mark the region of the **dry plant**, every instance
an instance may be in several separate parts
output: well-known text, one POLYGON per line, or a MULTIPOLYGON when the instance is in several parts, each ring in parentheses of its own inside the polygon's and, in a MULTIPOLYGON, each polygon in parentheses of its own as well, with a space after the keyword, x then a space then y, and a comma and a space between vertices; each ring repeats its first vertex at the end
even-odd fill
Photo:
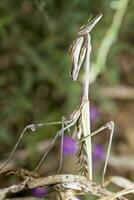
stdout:
POLYGON ((49 195, 44 199, 69 200, 77 200, 78 198, 74 196, 78 195, 82 195, 90 193, 91 194, 98 197, 102 200, 114 200, 112 199, 119 200, 127 200, 126 198, 121 195, 127 194, 131 192, 134 192, 134 187, 129 189, 123 190, 119 192, 115 193, 111 192, 105 188, 98 184, 92 181, 91 181, 84 176, 74 175, 70 174, 56 175, 45 177, 40 177, 36 172, 36 174, 23 169, 18 169, 20 170, 9 171, 5 173, 2 174, 5 175, 11 175, 20 176, 25 179, 24 181, 19 184, 10 186, 10 187, 0 190, 0 199, 5 199, 8 195, 12 193, 13 194, 27 189, 31 189, 36 187, 51 186, 54 190, 54 192, 49 195))
MULTIPOLYGON (((10 187, 0 190, 0 199, 6 199, 9 194, 18 192, 37 187, 50 186, 54 189, 54 192, 44 199, 70 200, 74 200, 79 199, 75 196, 80 195, 84 195, 89 193, 98 197, 102 200, 110 200, 114 199, 119 200, 127 200, 123 195, 134 191, 134 187, 120 191, 121 192, 113 193, 111 192, 104 187, 92 181, 92 144, 91 137, 96 134, 107 128, 110 130, 110 138, 102 176, 102 184, 104 184, 104 178, 108 162, 111 146, 114 128, 114 122, 108 122, 103 126, 91 133, 90 124, 90 116, 89 93, 89 86, 90 78, 89 80, 90 67, 91 39, 90 32, 99 20, 101 19, 102 15, 98 15, 94 20, 88 21, 85 25, 81 27, 78 33, 76 38, 72 44, 70 48, 70 52, 72 60, 71 77, 76 82, 82 63, 84 66, 84 74, 82 94, 81 101, 79 105, 70 116, 69 120, 63 117, 61 121, 42 124, 32 124, 27 126, 23 131, 20 137, 8 159, 1 168, 2 171, 10 161, 18 145, 27 129, 31 129, 33 132, 38 127, 55 124, 61 124, 62 126, 52 141, 49 147, 33 172, 21 169, 7 172, 1 173, 1 175, 9 175, 20 176, 25 179, 24 181, 19 184, 10 186, 10 187), (65 131, 68 131, 71 136, 77 141, 78 145, 78 150, 77 154, 78 160, 78 164, 80 175, 65 174, 61 175, 56 175, 45 177, 41 177, 36 173, 44 161, 49 152, 58 136, 62 136, 61 143, 63 147, 63 137, 65 131), (74 130, 72 134, 70 128, 74 126, 74 130)), ((60 166, 58 172, 59 173, 61 168, 62 162, 62 147, 61 149, 61 157, 60 166)))

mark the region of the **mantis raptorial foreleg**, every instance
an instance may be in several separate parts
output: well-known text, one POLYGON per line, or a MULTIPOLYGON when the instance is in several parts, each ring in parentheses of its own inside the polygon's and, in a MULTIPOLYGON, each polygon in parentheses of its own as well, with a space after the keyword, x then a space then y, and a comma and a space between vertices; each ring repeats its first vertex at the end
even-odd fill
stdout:
POLYGON ((110 152, 112 141, 114 129, 114 123, 115 122, 111 121, 107 123, 101 127, 85 137, 78 141, 79 142, 80 142, 84 141, 87 137, 97 135, 95 134, 99 133, 105 129, 107 129, 107 127, 110 131, 110 135, 108 149, 106 155, 106 157, 103 171, 102 176, 102 186, 104 182, 104 179, 106 171, 107 166, 110 153, 110 152))

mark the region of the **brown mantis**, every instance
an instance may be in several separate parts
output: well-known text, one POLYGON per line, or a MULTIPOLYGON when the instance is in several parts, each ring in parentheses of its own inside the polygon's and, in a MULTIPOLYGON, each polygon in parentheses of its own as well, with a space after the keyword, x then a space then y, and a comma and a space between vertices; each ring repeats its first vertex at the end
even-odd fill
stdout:
MULTIPOLYGON (((104 167, 102 178, 102 183, 103 183, 107 165, 110 152, 111 145, 113 134, 114 126, 114 122, 109 122, 105 125, 95 131, 91 134, 90 125, 90 111, 88 95, 89 93, 89 82, 90 64, 89 60, 90 60, 91 49, 90 32, 98 21, 99 21, 102 15, 98 15, 95 19, 80 28, 76 39, 70 47, 70 51, 72 59, 71 77, 74 81, 78 78, 79 71, 84 61, 85 61, 84 65, 85 75, 83 85, 83 92, 81 102, 79 106, 73 112, 68 119, 63 118, 62 121, 53 122, 41 124, 32 124, 25 127, 22 133, 13 150, 8 159, 1 168, 1 170, 9 163, 16 149, 27 129, 31 129, 33 132, 38 127, 55 124, 56 125, 62 125, 61 129, 57 133, 51 143, 47 150, 38 164, 34 171, 37 171, 42 164, 48 153, 49 152, 58 136, 62 136, 62 146, 63 144, 63 136, 65 131, 70 131, 70 127, 76 126, 72 134, 70 133, 73 138, 77 141, 79 146, 77 155, 79 164, 80 174, 85 176, 92 181, 92 156, 91 137, 94 135, 107 128, 110 130, 110 140, 105 162, 104 167)), ((61 150, 61 158, 60 167, 58 171, 59 172, 61 168, 62 160, 62 148, 61 150)))
POLYGON ((89 79, 90 67, 89 69, 90 63, 89 64, 91 49, 90 34, 89 34, 92 29, 102 16, 103 15, 98 15, 95 19, 80 28, 80 31, 78 32, 76 40, 72 43, 70 50, 71 55, 72 57, 72 61, 71 76, 74 81, 77 80, 77 77, 81 66, 84 59, 85 59, 85 75, 82 100, 80 112, 80 116, 76 124, 77 130, 76 136, 78 141, 78 138, 81 143, 82 141, 81 146, 79 142, 78 159, 79 161, 81 174, 87 177, 91 180, 92 180, 92 162, 91 141, 91 136, 92 136, 107 128, 111 130, 110 134, 110 140, 108 149, 105 163, 102 178, 102 183, 103 183, 109 156, 113 134, 114 127, 114 123, 113 122, 109 122, 105 125, 100 128, 93 133, 90 132, 90 126, 89 105, 89 101, 88 97, 89 91, 89 79))

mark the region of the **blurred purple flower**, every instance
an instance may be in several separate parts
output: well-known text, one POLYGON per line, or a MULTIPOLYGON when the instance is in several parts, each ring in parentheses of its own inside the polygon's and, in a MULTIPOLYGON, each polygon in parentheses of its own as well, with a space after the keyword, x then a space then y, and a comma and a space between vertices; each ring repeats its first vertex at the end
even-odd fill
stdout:
POLYGON ((93 122, 97 121, 100 117, 100 113, 97 108, 96 106, 92 105, 90 108, 90 112, 91 122, 93 122))
POLYGON ((71 137, 66 135, 64 138, 63 145, 63 154, 65 155, 76 154, 78 147, 77 146, 77 142, 71 137))
POLYGON ((98 160, 103 160, 105 155, 104 147, 100 144, 94 144, 93 149, 93 160, 94 162, 98 160))
POLYGON ((43 187, 36 187, 38 188, 33 188, 32 191, 32 195, 37 197, 41 197, 47 194, 48 194, 48 189, 43 187))
POLYGON ((77 198, 78 200, 82 200, 78 195, 77 198))

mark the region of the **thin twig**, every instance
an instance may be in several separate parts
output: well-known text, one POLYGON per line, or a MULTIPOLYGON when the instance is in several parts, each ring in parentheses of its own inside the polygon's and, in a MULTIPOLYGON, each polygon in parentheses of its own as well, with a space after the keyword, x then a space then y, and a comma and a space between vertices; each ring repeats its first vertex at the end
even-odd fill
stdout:
MULTIPOLYGON (((65 174, 61 175, 55 175, 46 177, 34 178, 28 178, 24 181, 17 185, 14 185, 7 188, 3 189, 0 190, 0 199, 4 199, 8 193, 16 193, 26 189, 31 189, 37 187, 48 186, 52 186, 53 189, 61 194, 63 193, 61 192, 65 193, 71 197, 73 197, 76 195, 82 195, 90 193, 91 194, 98 197, 102 198, 116 195, 116 194, 104 188, 100 185, 94 182, 89 180, 83 176, 74 175, 70 174, 65 174)), ((7 172, 7 174, 11 174, 23 176, 23 178, 26 178, 25 173, 26 170, 22 171, 20 170, 12 171, 7 172)), ((117 200, 128 200, 124 197, 120 197, 118 198, 114 198, 117 200)), ((26 174, 28 173, 30 172, 26 172, 26 174)))

